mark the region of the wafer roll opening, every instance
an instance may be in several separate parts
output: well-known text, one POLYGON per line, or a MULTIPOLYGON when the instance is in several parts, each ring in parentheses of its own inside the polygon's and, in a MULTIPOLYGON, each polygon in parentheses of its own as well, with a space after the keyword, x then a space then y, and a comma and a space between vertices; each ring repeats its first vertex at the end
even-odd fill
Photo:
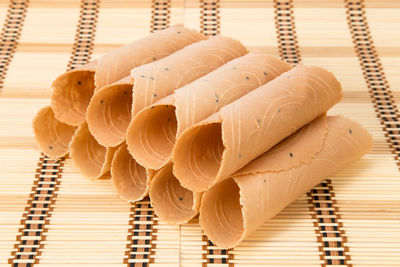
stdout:
POLYGON ((76 128, 61 122, 56 119, 52 110, 50 106, 48 106, 43 108, 38 112, 33 121, 33 128, 36 139, 40 149, 46 155, 51 158, 58 158, 66 155, 69 149, 68 146, 71 140, 76 128))
POLYGON ((228 179, 214 186, 203 194, 200 212, 200 223, 208 238, 216 245, 225 248, 232 248, 266 221, 274 216, 297 198, 305 193, 318 184, 325 178, 330 176, 353 161, 359 158, 372 147, 372 139, 368 132, 359 124, 341 116, 329 117, 322 116, 281 142, 275 147, 259 157, 228 179), (296 157, 301 157, 300 164, 294 162, 288 165, 285 158, 289 151, 296 157), (316 150, 306 148, 319 142, 318 139, 323 141, 322 147, 316 150))
POLYGON ((193 191, 202 192, 208 189, 213 185, 227 178, 253 160, 270 149, 276 144, 325 112, 342 98, 341 86, 332 73, 318 67, 300 65, 287 72, 282 74, 268 83, 254 90, 222 108, 216 113, 194 126, 188 128, 177 140, 173 153, 174 173, 184 186, 193 191), (209 135, 206 139, 211 140, 204 143, 204 147, 194 154, 193 146, 199 142, 195 140, 200 129, 216 122, 221 125, 221 133, 216 136, 209 135), (223 140, 219 146, 223 149, 213 161, 207 159, 212 159, 214 155, 206 154, 201 151, 210 151, 209 146, 213 147, 215 138, 223 140), (210 163, 220 162, 219 171, 216 165, 210 163))
POLYGON ((145 108, 138 113, 133 120, 127 134, 126 138, 130 152, 137 161, 144 166, 155 169, 159 169, 171 160, 172 152, 172 146, 171 141, 174 141, 174 137, 169 138, 168 134, 172 128, 175 132, 175 124, 165 123, 173 117, 177 122, 176 134, 177 138, 185 129, 220 110, 224 106, 230 103, 271 80, 280 74, 290 69, 290 66, 276 58, 262 53, 251 52, 241 57, 230 61, 219 68, 196 80, 176 90, 173 95, 170 95, 145 108), (160 134, 152 135, 148 134, 149 129, 157 127, 160 134))
POLYGON ((74 164, 80 171, 83 175, 89 178, 100 178, 104 174, 109 171, 112 158, 116 148, 107 148, 99 144, 95 139, 89 132, 88 127, 86 123, 83 123, 78 129, 75 133, 70 144, 70 154, 74 164))
POLYGON ((61 121, 70 125, 77 126, 85 121, 85 116, 87 107, 95 89, 94 78, 94 70, 90 70, 82 68, 67 72, 59 76, 52 84, 53 92, 51 106, 54 111, 56 118, 61 121))
POLYGON ((167 164, 166 166, 159 170, 152 180, 149 192, 150 199, 157 215, 162 220, 171 224, 180 224, 185 223, 192 219, 197 213, 200 200, 195 193, 181 186, 177 178, 173 175, 172 168, 172 164, 167 164))
POLYGON ((222 247, 233 247, 232 244, 236 244, 241 240, 244 233, 244 221, 240 199, 240 189, 236 182, 232 179, 228 179, 216 185, 204 194, 201 205, 200 216, 200 220, 203 230, 211 241, 222 247))
POLYGON ((218 173, 224 149, 222 137, 221 123, 217 123, 201 124, 183 133, 177 141, 174 151, 174 165, 173 170, 175 175, 180 178, 180 181, 183 186, 187 188, 195 188, 200 192, 206 190, 213 182, 218 173))
POLYGON ((147 185, 148 173, 145 168, 136 162, 129 153, 125 144, 119 147, 114 156, 111 168, 112 183, 113 183, 115 189, 120 197, 128 201, 135 201, 139 200, 143 198, 147 195, 147 185))
POLYGON ((120 145, 119 144, 124 140, 125 134, 131 119, 132 95, 132 83, 117 83, 106 87, 105 87, 95 93, 89 104, 87 115, 87 120, 90 131, 98 142, 102 145, 107 147, 120 145))
POLYGON ((130 127, 134 128, 134 131, 130 131, 131 135, 127 139, 129 146, 133 148, 130 152, 140 164, 150 168, 157 169, 161 167, 170 157, 176 139, 177 127, 177 121, 175 113, 175 107, 171 105, 158 105, 141 111, 134 119, 130 127))

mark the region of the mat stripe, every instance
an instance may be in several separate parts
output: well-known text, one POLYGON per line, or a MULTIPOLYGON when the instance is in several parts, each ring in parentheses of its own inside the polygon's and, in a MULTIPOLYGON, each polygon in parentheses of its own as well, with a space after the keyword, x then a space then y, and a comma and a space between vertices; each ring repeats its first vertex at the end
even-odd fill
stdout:
POLYGON ((335 196, 330 179, 326 180, 306 194, 309 197, 308 202, 312 204, 310 209, 312 212, 312 217, 315 221, 313 223, 316 228, 317 238, 318 242, 323 245, 318 248, 321 253, 321 259, 325 262, 321 266, 332 265, 342 265, 353 266, 347 262, 350 260, 349 249, 346 245, 347 241, 346 233, 344 232, 342 223, 339 221, 340 217, 338 208, 335 200, 335 196))
POLYGON ((216 35, 220 33, 220 1, 218 0, 201 0, 200 3, 201 16, 200 17, 200 25, 201 31, 204 35, 209 36, 216 35))
MULTIPOLYGON (((340 218, 338 208, 336 205, 334 192, 330 181, 328 178, 326 181, 317 186, 307 194, 309 203, 311 204, 310 210, 314 221, 315 230, 319 244, 319 249, 321 253, 320 257, 323 262, 322 266, 331 265, 345 265, 352 266, 348 262, 350 259, 349 250, 346 246, 347 240, 342 224, 338 221, 340 218)), ((295 65, 301 62, 301 57, 296 34, 295 23, 293 12, 293 4, 292 0, 274 0, 275 14, 275 23, 277 31, 277 37, 279 44, 279 50, 281 58, 295 65)))
POLYGON ((124 262, 129 266, 148 266, 148 264, 154 262, 154 257, 152 257, 155 253, 156 228, 154 227, 158 221, 148 198, 143 200, 132 204, 131 209, 131 214, 129 222, 130 227, 127 239, 128 242, 124 262))
MULTIPOLYGON (((46 240, 47 225, 49 224, 54 205, 57 198, 57 193, 61 180, 65 158, 54 160, 50 159, 42 154, 39 159, 38 165, 33 184, 22 219, 21 218, 19 233, 16 239, 18 243, 14 246, 9 263, 13 266, 31 266, 39 262, 39 258, 44 248, 44 240, 46 240)), ((80 16, 78 24, 74 43, 70 60, 67 66, 67 70, 69 70, 86 63, 89 61, 93 49, 99 5, 99 0, 82 0, 80 10, 80 16)))
POLYGON ((202 248, 203 254, 202 253, 203 259, 202 266, 217 265, 234 266, 233 262, 232 264, 233 259, 233 255, 234 254, 230 253, 231 249, 225 250, 227 249, 220 249, 218 248, 203 234, 202 238, 203 244, 202 248))
POLYGON ((151 27, 150 31, 152 32, 156 32, 164 29, 168 27, 169 27, 170 22, 171 4, 171 0, 152 0, 152 12, 151 23, 151 27))
POLYGON ((363 0, 358 0, 354 1, 345 1, 348 25, 351 32, 354 47, 360 63, 365 81, 378 118, 380 119, 387 141, 394 155, 395 161, 398 167, 400 167, 400 117, 399 111, 395 103, 394 97, 385 74, 379 57, 371 35, 364 8, 365 8, 363 0))
POLYGON ((301 57, 296 34, 296 30, 294 18, 293 13, 293 4, 291 0, 284 0, 280 1, 278 0, 274 0, 275 23, 278 42, 279 53, 281 58, 292 64, 297 64, 301 61, 301 57))
MULTIPOLYGON (((127 243, 123 262, 129 266, 148 266, 148 264, 154 262, 154 257, 156 245, 155 242, 157 236, 155 226, 158 222, 158 218, 156 216, 148 198, 131 204, 129 220, 129 225, 127 237, 127 243)), ((170 21, 170 14, 171 4, 170 0, 152 0, 152 12, 150 32, 157 32, 169 27, 170 21)))
POLYGON ((64 161, 63 159, 57 160, 51 160, 46 157, 47 156, 41 155, 35 175, 34 181, 29 198, 20 223, 22 226, 19 230, 20 233, 16 239, 18 243, 14 246, 14 249, 11 254, 12 258, 8 262, 14 266, 31 266, 38 262, 37 256, 40 256, 43 248, 42 240, 45 240, 45 233, 47 230, 46 226, 49 222, 50 217, 53 210, 53 205, 57 196, 57 192, 59 187, 64 161))
POLYGON ((1 93, 6 75, 7 75, 8 68, 12 60, 17 47, 18 43, 25 20, 27 9, 29 4, 29 0, 11 0, 9 4, 5 21, 2 30, 0 37, 0 93, 1 93))
POLYGON ((67 71, 76 68, 89 62, 92 54, 93 49, 99 10, 100 6, 100 0, 81 0, 80 13, 79 21, 77 27, 74 44, 73 43, 72 51, 69 62, 67 66, 67 71))

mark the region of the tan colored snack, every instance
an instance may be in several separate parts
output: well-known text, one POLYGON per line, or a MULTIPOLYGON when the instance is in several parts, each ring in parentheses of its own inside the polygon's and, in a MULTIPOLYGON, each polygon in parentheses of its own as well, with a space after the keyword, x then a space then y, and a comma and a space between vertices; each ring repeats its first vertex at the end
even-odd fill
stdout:
POLYGON ((219 109, 251 91, 270 81, 281 74, 291 69, 290 65, 273 56, 256 52, 252 52, 231 61, 212 72, 177 90, 171 95, 140 111, 133 120, 129 137, 132 144, 129 149, 138 163, 148 168, 158 169, 171 160, 172 149, 176 139, 183 130, 218 111, 219 109))
POLYGON ((102 57, 74 70, 66 72, 58 77, 52 84, 53 93, 51 106, 57 119, 65 123, 76 126, 84 122, 87 107, 95 89, 97 89, 119 80, 128 75, 131 69, 138 66, 163 58, 184 47, 192 43, 205 39, 206 37, 194 30, 187 29, 181 26, 175 26, 147 36, 125 46, 114 50, 102 57))
POLYGON ((133 202, 143 199, 148 193, 149 184, 156 172, 150 169, 146 169, 142 166, 136 163, 136 162, 129 153, 127 149, 125 142, 124 144, 120 145, 115 153, 114 158, 112 162, 111 169, 111 180, 113 184, 116 191, 122 199, 133 202))
POLYGON ((132 97, 132 91, 133 81, 129 75, 121 80, 104 87, 97 91, 93 96, 89 104, 87 111, 87 121, 90 132, 101 145, 109 147, 118 145, 122 143, 125 137, 126 131, 131 120, 132 97))
POLYGON ((39 146, 39 148, 43 153, 49 157, 54 159, 59 158, 68 154, 68 146, 76 129, 77 128, 58 121, 59 120, 55 119, 54 114, 50 106, 47 106, 39 110, 33 121, 33 128, 36 140, 39 146))
POLYGON ((254 159, 267 151, 280 141, 325 112, 342 98, 341 86, 334 76, 329 72, 319 67, 299 65, 291 70, 281 75, 267 84, 256 89, 232 103, 224 107, 217 113, 185 130, 177 140, 173 151, 174 173, 183 186, 193 191, 200 192, 207 190, 213 185, 224 180, 254 159))
POLYGON ((201 41, 190 45, 179 51, 167 57, 155 62, 133 69, 131 74, 132 76, 131 81, 127 78, 122 81, 102 89, 98 91, 90 102, 88 109, 88 122, 90 130, 98 142, 105 146, 115 146, 119 144, 124 140, 131 117, 137 111, 170 94, 176 89, 202 76, 228 61, 242 55, 248 51, 237 41, 224 37, 215 37, 208 40, 201 41), (126 95, 127 89, 130 84, 133 84, 132 94, 132 98, 126 95), (131 114, 127 109, 128 105, 133 102, 131 114), (117 103, 124 98, 122 105, 117 103))
MULTIPOLYGON (((323 141, 322 149, 311 157, 309 153, 303 153, 303 149, 308 149, 315 141, 307 134, 294 135, 277 145, 273 156, 268 152, 248 165, 231 179, 225 180, 204 193, 200 210, 200 223, 209 239, 215 244, 224 248, 232 248, 252 232, 256 230, 263 222, 279 213, 282 209, 326 178, 330 176, 350 163, 368 152, 372 145, 372 137, 361 125, 348 119, 338 116, 327 118, 327 128, 318 126, 307 130, 307 126, 302 128, 310 132, 317 131, 321 132, 318 142, 323 141), (294 157, 299 157, 298 162, 293 161, 294 157), (276 156, 280 160, 273 160, 276 156)), ((310 124, 322 123, 317 120, 310 124)))
MULTIPOLYGON (((278 144, 260 158, 247 165, 243 170, 251 169, 250 173, 257 172, 264 172, 267 170, 271 172, 276 172, 299 166, 300 164, 309 162, 316 154, 322 150, 323 144, 327 131, 327 123, 325 115, 323 115, 294 134, 278 144), (302 142, 297 141, 307 137, 309 140, 313 140, 313 145, 304 147, 302 142), (295 153, 296 157, 287 157, 291 153, 295 153), (291 152, 286 151, 290 149, 291 152)), ((173 174, 172 167, 172 163, 168 163, 157 172, 150 184, 149 194, 152 205, 158 217, 163 221, 173 224, 182 224, 187 222, 199 213, 201 197, 203 193, 197 193, 189 190, 182 186, 177 178, 173 174)), ((243 172, 239 171, 240 175, 243 172)))
POLYGON ((231 60, 241 56, 248 52, 246 48, 238 41, 228 37, 218 36, 214 36, 209 39, 194 43, 184 48, 167 57, 152 63, 132 69, 131 76, 134 80, 132 114, 135 115, 142 109, 173 93, 177 89, 203 76, 221 66, 231 60))
POLYGON ((168 163, 156 173, 150 184, 149 194, 151 202, 156 214, 161 220, 170 224, 182 224, 188 222, 198 213, 200 206, 202 193, 195 193, 181 186, 178 180, 173 174, 172 169, 172 163, 168 163))
POLYGON ((95 179, 102 177, 106 173, 110 170, 110 166, 115 152, 118 147, 114 147, 108 148, 100 145, 89 132, 87 124, 83 122, 78 128, 73 136, 69 146, 71 158, 75 167, 78 168, 81 173, 88 178, 95 179))

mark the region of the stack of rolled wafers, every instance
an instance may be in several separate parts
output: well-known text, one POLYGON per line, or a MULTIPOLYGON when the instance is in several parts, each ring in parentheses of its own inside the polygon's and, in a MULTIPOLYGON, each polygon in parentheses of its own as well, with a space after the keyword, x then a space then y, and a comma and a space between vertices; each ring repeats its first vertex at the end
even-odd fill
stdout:
POLYGON ((48 157, 57 158, 69 154, 74 164, 84 176, 94 179, 110 177, 117 193, 127 201, 137 201, 149 196, 156 213, 160 219, 172 224, 186 223, 199 214, 200 224, 210 240, 220 247, 230 248, 235 246, 264 222, 278 213, 286 206, 326 178, 368 152, 372 145, 372 138, 362 125, 340 116, 327 116, 326 112, 343 98, 341 86, 333 74, 319 67, 300 65, 293 67, 274 56, 258 52, 249 52, 239 41, 221 36, 207 38, 198 32, 179 26, 174 26, 131 43, 77 69, 62 74, 54 81, 51 105, 40 110, 34 120, 33 127, 40 148, 48 157))

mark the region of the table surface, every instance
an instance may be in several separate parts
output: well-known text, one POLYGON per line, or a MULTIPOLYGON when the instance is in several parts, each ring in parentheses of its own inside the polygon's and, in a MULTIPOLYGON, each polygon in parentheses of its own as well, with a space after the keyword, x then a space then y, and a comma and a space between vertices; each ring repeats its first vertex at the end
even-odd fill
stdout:
POLYGON ((307 0, 197 1, 155 0, 151 1, 71 0, 0 0, 0 19, 3 23, 0 48, 0 267, 12 263, 16 266, 110 265, 206 266, 218 265, 223 266, 291 266, 295 265, 316 266, 334 265, 373 266, 400 266, 400 129, 398 105, 400 98, 400 2, 395 0, 345 1, 307 0), (221 34, 237 38, 251 49, 257 49, 278 55, 294 64, 302 62, 322 66, 333 72, 343 85, 344 97, 328 114, 342 114, 358 121, 370 131, 374 138, 374 145, 371 152, 324 182, 286 208, 252 234, 235 249, 223 250, 212 245, 202 233, 196 221, 180 226, 168 225, 158 220, 147 200, 132 204, 122 201, 114 192, 109 180, 91 181, 81 177, 68 158, 55 161, 43 157, 37 149, 30 122, 38 109, 48 104, 51 93, 50 84, 57 75, 100 56, 117 47, 177 22, 201 30, 208 35, 221 34))

